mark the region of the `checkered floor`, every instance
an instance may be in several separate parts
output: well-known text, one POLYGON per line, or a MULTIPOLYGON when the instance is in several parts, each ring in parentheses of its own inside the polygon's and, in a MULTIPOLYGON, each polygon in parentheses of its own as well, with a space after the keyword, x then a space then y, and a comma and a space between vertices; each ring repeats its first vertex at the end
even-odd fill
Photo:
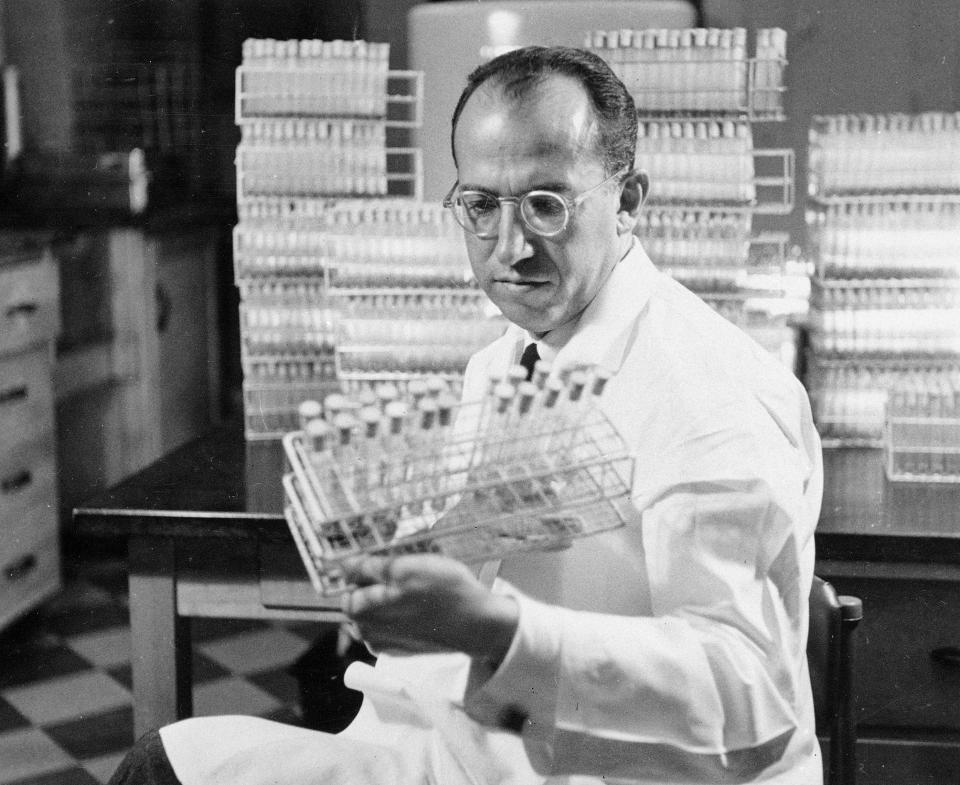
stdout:
MULTIPOLYGON (((120 557, 90 560, 67 566, 65 588, 60 594, 0 633, 0 785, 95 785, 106 782, 133 741, 130 652, 125 565, 120 557)), ((247 713, 299 725, 308 725, 300 706, 301 691, 295 664, 299 657, 301 670, 319 630, 318 625, 222 620, 193 620, 194 714, 247 713)))

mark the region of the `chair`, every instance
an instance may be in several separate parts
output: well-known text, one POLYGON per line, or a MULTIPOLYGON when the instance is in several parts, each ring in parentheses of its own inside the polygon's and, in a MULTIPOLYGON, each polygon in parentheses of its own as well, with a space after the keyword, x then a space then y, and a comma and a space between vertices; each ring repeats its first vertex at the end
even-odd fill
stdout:
POLYGON ((854 647, 854 632, 862 617, 862 602, 858 597, 838 596, 834 588, 829 582, 814 576, 809 601, 809 630, 807 648, 807 656, 811 680, 818 737, 829 739, 829 765, 825 780, 828 785, 854 785, 856 777, 856 725, 853 713, 852 691, 854 647))

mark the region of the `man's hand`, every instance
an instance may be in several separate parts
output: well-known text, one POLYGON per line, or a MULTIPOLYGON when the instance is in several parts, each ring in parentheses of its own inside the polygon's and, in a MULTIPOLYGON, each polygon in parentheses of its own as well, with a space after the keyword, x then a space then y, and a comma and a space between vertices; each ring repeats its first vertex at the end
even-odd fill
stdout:
POLYGON ((342 610, 357 627, 363 639, 376 651, 408 654, 447 651, 460 651, 496 664, 506 655, 518 624, 518 607, 512 598, 492 593, 475 578, 470 568, 457 561, 437 555, 420 554, 391 557, 369 556, 351 560, 346 567, 346 578, 359 587, 342 596, 342 610))

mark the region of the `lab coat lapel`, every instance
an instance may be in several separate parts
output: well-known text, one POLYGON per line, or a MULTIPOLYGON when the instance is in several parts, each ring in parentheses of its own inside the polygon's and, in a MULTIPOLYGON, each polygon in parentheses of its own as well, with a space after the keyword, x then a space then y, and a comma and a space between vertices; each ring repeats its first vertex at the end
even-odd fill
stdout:
POLYGON ((577 367, 599 365, 614 373, 620 370, 636 335, 636 319, 646 306, 653 283, 652 278, 657 272, 638 241, 634 241, 630 251, 611 272, 603 287, 581 316, 578 326, 570 340, 560 349, 554 362, 554 368, 577 367))

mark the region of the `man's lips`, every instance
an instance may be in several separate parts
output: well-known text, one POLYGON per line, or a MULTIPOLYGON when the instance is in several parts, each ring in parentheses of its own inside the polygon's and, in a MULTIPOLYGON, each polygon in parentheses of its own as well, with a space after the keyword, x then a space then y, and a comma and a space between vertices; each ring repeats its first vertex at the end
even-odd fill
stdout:
POLYGON ((529 279, 494 279, 494 282, 501 285, 511 286, 524 288, 527 287, 534 287, 547 284, 550 281, 545 281, 529 279))

